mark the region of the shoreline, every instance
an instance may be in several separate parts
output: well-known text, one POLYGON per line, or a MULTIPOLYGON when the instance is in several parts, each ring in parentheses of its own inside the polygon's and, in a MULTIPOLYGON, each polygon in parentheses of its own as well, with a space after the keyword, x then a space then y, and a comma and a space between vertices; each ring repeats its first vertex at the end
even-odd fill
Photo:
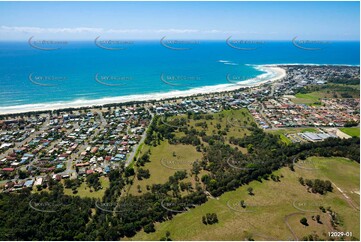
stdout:
POLYGON ((194 95, 198 95, 232 91, 242 88, 249 88, 258 86, 268 82, 273 82, 283 78, 286 76, 286 70, 275 64, 273 65, 252 65, 256 69, 265 72, 251 79, 239 82, 230 82, 226 84, 199 87, 188 90, 180 91, 174 91, 162 93, 155 93, 131 95, 88 100, 75 100, 73 101, 31 104, 4 107, 0 107, 0 115, 18 114, 32 112, 38 112, 59 110, 69 108, 90 108, 93 106, 99 106, 116 103, 139 102, 144 102, 154 100, 158 101, 164 99, 189 97, 194 95))

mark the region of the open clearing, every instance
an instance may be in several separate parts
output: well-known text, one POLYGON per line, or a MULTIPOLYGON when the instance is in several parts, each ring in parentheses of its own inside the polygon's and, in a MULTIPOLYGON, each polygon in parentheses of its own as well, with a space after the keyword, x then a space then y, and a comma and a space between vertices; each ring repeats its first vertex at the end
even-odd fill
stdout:
MULTIPOLYGON (((150 178, 148 179, 139 180, 135 177, 132 185, 129 190, 129 194, 135 195, 140 194, 147 191, 147 185, 158 184, 163 184, 168 181, 168 178, 173 175, 176 171, 181 170, 186 170, 188 173, 188 177, 182 181, 187 182, 194 182, 194 177, 189 176, 192 166, 193 162, 197 160, 201 160, 202 156, 202 152, 197 152, 195 147, 191 145, 182 145, 184 144, 171 145, 166 141, 162 141, 161 144, 156 147, 151 147, 150 150, 151 150, 150 161, 143 166, 142 169, 149 169, 150 174, 150 178), (138 190, 138 186, 140 186, 140 193, 138 190)), ((145 145, 144 150, 148 150, 150 147, 145 145)))
POLYGON ((267 132, 275 134, 289 134, 305 132, 317 132, 317 128, 279 128, 281 129, 273 130, 264 130, 267 132))
POLYGON ((319 102, 320 98, 324 97, 325 96, 321 94, 323 93, 317 92, 313 92, 311 93, 303 94, 299 93, 294 96, 297 98, 292 99, 292 103, 293 102, 297 104, 312 104, 316 102, 319 102))
MULTIPOLYGON (((177 170, 186 170, 188 173, 188 178, 184 179, 183 182, 190 182, 195 185, 195 177, 190 175, 193 162, 202 159, 202 153, 197 151, 195 146, 182 144, 172 145, 167 142, 169 141, 162 141, 159 146, 153 147, 144 144, 138 155, 140 156, 150 150, 150 162, 146 163, 142 169, 148 169, 150 173, 150 178, 148 179, 139 180, 135 177, 131 186, 126 188, 128 192, 124 194, 140 195, 147 191, 147 188, 153 184, 163 184, 168 181, 169 176, 172 176, 177 170)), ((247 109, 244 108, 239 110, 226 110, 219 113, 211 114, 212 119, 206 119, 202 118, 201 120, 187 119, 186 115, 175 116, 175 119, 180 118, 186 118, 189 128, 193 128, 199 131, 204 131, 208 135, 214 134, 221 130, 228 129, 227 135, 224 136, 225 142, 229 144, 228 141, 230 137, 242 137, 251 133, 247 128, 255 121, 247 109), (203 125, 198 125, 203 122, 203 125)), ((176 137, 184 136, 184 132, 175 132, 176 137)), ((238 148, 241 152, 246 153, 247 149, 239 147, 238 148)), ((199 174, 200 178, 204 173, 204 171, 199 174)))
MULTIPOLYGON (((251 127, 251 124, 255 124, 254 120, 248 109, 244 108, 237 110, 225 110, 221 112, 212 114, 206 114, 212 116, 212 119, 205 119, 203 118, 199 120, 192 119, 187 119, 186 115, 177 116, 173 119, 181 118, 185 118, 187 120, 187 124, 190 128, 194 128, 198 131, 204 131, 206 135, 210 136, 226 129, 228 130, 227 135, 224 136, 225 140, 227 144, 230 137, 237 137, 235 138, 243 137, 252 133, 246 128, 251 127)), ((180 137, 185 134, 182 132, 176 132, 176 137, 180 137)))
POLYGON ((355 136, 360 137, 360 127, 346 127, 348 128, 344 127, 346 128, 340 128, 341 131, 351 136, 355 136))
MULTIPOLYGON (((351 206, 340 191, 334 187, 334 191, 325 195, 314 194, 307 191, 306 187, 301 185, 297 179, 301 176, 305 179, 314 179, 329 180, 334 183, 359 206, 359 195, 355 192, 359 191, 359 163, 343 158, 334 158, 310 157, 305 161, 298 163, 293 173, 289 168, 283 168, 273 173, 281 176, 281 183, 270 180, 261 182, 254 181, 233 191, 225 193, 217 199, 210 199, 204 204, 181 214, 176 215, 172 220, 156 224, 156 232, 148 234, 141 231, 132 240, 158 240, 169 231, 171 240, 244 240, 248 239, 261 240, 301 240, 304 236, 315 233, 322 239, 327 239, 328 232, 333 230, 330 226, 330 216, 320 211, 319 206, 329 207, 338 214, 342 222, 338 227, 339 231, 352 232, 354 237, 359 238, 360 225, 359 211, 351 206), (207 226, 202 223, 202 217, 207 213, 217 213, 219 223, 207 226), (299 222, 302 217, 307 217, 309 226, 304 226, 299 222), (321 215, 322 225, 311 219, 316 215, 321 215), (253 187, 255 196, 250 196, 247 191, 247 187, 253 187), (242 208, 239 204, 242 199, 246 202, 246 208, 242 208)), ((345 240, 351 240, 347 236, 345 240)))
POLYGON ((212 120, 195 120, 191 119, 189 122, 189 125, 198 130, 204 130, 208 136, 218 132, 218 130, 223 130, 227 127, 229 128, 229 132, 227 134, 226 138, 235 137, 241 137, 251 133, 247 129, 254 121, 253 117, 246 108, 244 108, 237 110, 225 110, 219 113, 215 113, 212 120), (207 129, 203 129, 199 125, 197 128, 196 123, 200 123, 204 121, 207 125, 207 129))
POLYGON ((72 189, 70 189, 64 188, 64 194, 67 195, 77 196, 84 197, 93 198, 97 198, 101 199, 104 195, 105 190, 109 187, 109 179, 106 177, 102 177, 104 176, 98 178, 103 188, 97 191, 96 192, 93 188, 91 189, 87 186, 86 181, 83 182, 77 190, 78 192, 75 194, 73 194, 72 189), (92 192, 89 191, 92 190, 92 192))
POLYGON ((317 91, 315 91, 303 94, 304 93, 298 93, 294 96, 296 97, 292 99, 292 102, 299 104, 321 105, 319 104, 321 98, 337 98, 346 97, 359 98, 359 85, 351 85, 331 84, 327 84, 325 85, 315 87, 317 91))

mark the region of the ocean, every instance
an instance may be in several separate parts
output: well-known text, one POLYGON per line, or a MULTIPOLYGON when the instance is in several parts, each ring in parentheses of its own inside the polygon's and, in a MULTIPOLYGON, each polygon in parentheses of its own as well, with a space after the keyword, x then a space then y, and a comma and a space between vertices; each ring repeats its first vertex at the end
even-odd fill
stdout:
POLYGON ((185 43, 150 41, 135 41, 127 43, 120 43, 115 47, 114 43, 87 41, 68 42, 52 45, 59 48, 49 50, 43 50, 44 45, 37 43, 33 44, 26 42, 0 42, 0 112, 5 110, 44 105, 79 103, 116 97, 136 96, 147 95, 154 97, 160 93, 165 93, 188 91, 196 88, 228 84, 227 76, 232 75, 239 83, 265 73, 256 66, 268 64, 326 64, 359 65, 360 57, 360 42, 345 42, 313 43, 312 48, 296 46, 292 41, 268 41, 248 44, 248 48, 237 48, 240 46, 244 47, 244 43, 220 41, 199 41, 191 43, 185 43))

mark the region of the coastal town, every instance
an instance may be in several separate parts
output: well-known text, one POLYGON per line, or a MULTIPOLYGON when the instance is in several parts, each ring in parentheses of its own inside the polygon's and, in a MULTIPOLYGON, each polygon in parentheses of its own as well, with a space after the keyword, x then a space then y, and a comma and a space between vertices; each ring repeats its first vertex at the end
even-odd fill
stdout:
POLYGON ((50 180, 58 181, 83 179, 93 175, 106 176, 112 169, 134 165, 138 150, 147 135, 147 129, 155 115, 178 116, 190 113, 200 114, 217 113, 223 110, 248 108, 257 126, 268 132, 282 131, 287 142, 317 142, 331 137, 352 138, 341 130, 345 127, 359 126, 360 110, 359 90, 351 91, 338 80, 347 83, 360 80, 359 67, 337 66, 279 65, 286 71, 287 76, 251 87, 245 87, 239 84, 237 90, 150 101, 98 106, 60 110, 34 112, 30 113, 2 115, 0 121, 0 187, 3 192, 13 192, 27 187, 39 191, 46 188, 50 180), (304 132, 286 132, 296 128, 305 128, 304 132))
POLYGON ((360 218, 360 83, 360 1, 239 1, 168 1, 71 1, 0 1, 0 236, 1 241, 361 241, 360 218))

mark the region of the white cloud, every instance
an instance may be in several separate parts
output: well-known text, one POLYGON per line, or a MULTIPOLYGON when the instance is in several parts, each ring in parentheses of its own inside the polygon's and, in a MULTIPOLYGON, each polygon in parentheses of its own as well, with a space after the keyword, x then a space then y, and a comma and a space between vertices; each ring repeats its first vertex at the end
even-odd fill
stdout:
POLYGON ((13 33, 43 34, 66 33, 70 34, 91 33, 132 33, 139 34, 143 33, 154 34, 158 33, 177 34, 190 34, 194 33, 205 34, 218 34, 234 32, 236 31, 223 31, 214 29, 212 30, 185 29, 177 29, 173 28, 167 29, 114 29, 92 28, 85 27, 65 28, 52 28, 30 27, 21 27, 13 26, 15 27, 4 26, 0 26, 0 32, 13 33))
POLYGON ((193 33, 197 33, 201 31, 194 29, 160 29, 155 31, 157 33, 169 33, 180 34, 193 33))
POLYGON ((14 33, 28 33, 33 34, 54 33, 100 33, 104 31, 102 28, 89 28, 85 27, 69 28, 50 28, 30 27, 17 27, 1 26, 0 29, 1 32, 14 33))
POLYGON ((29 27, 17 27, 1 26, 0 29, 1 32, 24 33, 38 34, 49 33, 69 33, 73 34, 82 33, 179 33, 196 33, 201 31, 194 29, 114 29, 92 28, 85 27, 67 28, 51 28, 29 27))
MULTIPOLYGON (((210 38, 223 39, 229 36, 247 38, 253 38, 260 35, 259 33, 249 32, 238 30, 203 29, 203 30, 198 29, 186 28, 185 29, 179 28, 144 29, 132 28, 127 29, 107 28, 76 27, 66 28, 47 28, 23 26, 8 26, 2 25, 0 28, 1 40, 6 36, 15 39, 25 37, 22 35, 34 36, 40 38, 40 36, 49 38, 53 38, 56 33, 58 39, 90 39, 95 37, 93 36, 107 36, 112 38, 116 38, 126 34, 130 38, 160 38, 160 36, 167 36, 170 38, 210 38)), ((268 33, 269 36, 276 34, 274 33, 268 33)))

